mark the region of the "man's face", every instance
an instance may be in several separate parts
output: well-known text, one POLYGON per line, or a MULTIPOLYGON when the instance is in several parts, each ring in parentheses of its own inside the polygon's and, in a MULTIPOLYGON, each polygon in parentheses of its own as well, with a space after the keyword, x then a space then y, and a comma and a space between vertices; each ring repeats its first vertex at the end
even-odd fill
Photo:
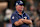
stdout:
POLYGON ((24 6, 22 5, 17 5, 16 8, 17 10, 22 11, 23 11, 24 6))

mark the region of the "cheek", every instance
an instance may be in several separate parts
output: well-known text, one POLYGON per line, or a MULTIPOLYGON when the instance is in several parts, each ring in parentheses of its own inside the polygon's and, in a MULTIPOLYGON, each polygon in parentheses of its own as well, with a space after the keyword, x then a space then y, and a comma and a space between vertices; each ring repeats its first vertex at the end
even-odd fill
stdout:
POLYGON ((17 6, 16 9, 20 10, 22 8, 19 6, 17 6))
POLYGON ((22 7, 17 7, 20 8, 22 7))

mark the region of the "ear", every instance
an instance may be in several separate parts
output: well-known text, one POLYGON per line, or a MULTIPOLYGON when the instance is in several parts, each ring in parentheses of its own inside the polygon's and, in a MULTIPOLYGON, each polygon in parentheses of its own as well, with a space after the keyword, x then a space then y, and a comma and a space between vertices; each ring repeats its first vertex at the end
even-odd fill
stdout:
POLYGON ((17 8, 17 5, 14 7, 17 8))

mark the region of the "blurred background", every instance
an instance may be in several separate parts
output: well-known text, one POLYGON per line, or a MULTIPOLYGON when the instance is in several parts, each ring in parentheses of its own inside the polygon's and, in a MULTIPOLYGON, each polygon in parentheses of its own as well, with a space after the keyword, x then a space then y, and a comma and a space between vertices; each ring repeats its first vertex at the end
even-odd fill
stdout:
MULTIPOLYGON (((15 10, 15 2, 18 0, 0 0, 0 27, 12 27, 11 20, 10 21, 11 15, 15 10)), ((40 27, 40 0, 22 0, 24 3, 24 9, 25 13, 27 13, 32 21, 33 25, 33 27, 40 27)))

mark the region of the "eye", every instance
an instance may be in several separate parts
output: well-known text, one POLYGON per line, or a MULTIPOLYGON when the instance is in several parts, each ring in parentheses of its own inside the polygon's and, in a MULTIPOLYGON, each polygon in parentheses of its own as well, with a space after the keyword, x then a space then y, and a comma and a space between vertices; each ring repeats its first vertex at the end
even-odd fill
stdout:
POLYGON ((22 6, 24 5, 19 5, 22 6))

